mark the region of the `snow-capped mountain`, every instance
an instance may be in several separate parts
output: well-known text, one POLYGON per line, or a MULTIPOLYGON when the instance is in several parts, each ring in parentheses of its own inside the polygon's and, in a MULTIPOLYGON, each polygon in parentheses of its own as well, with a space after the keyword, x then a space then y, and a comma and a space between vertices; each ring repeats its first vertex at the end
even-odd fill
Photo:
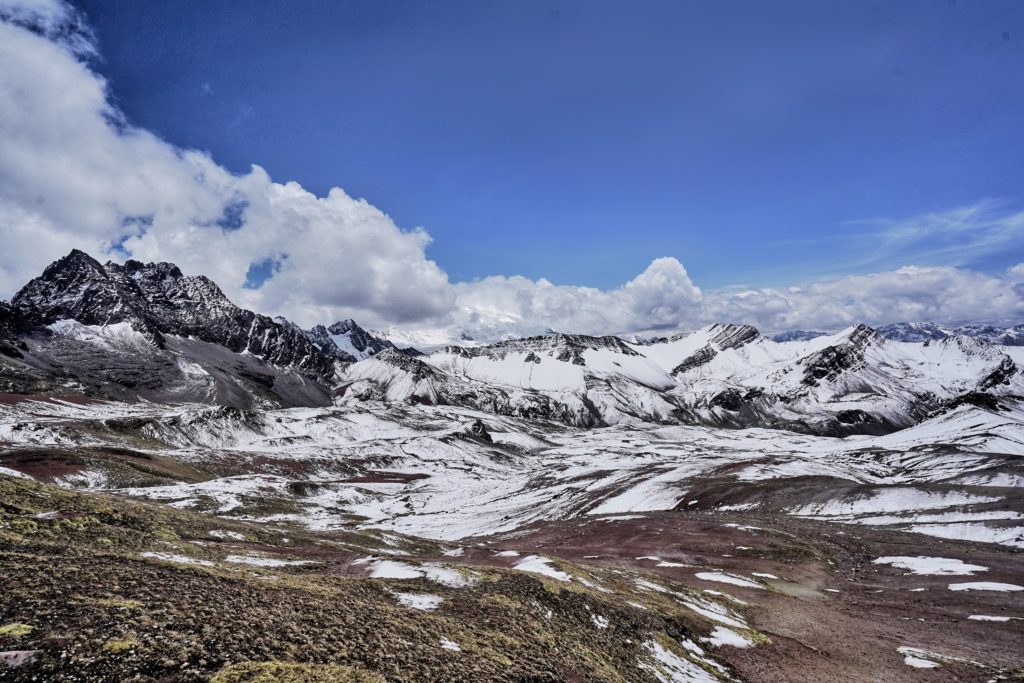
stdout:
MULTIPOLYGON (((1024 345, 1024 324, 1010 327, 1003 327, 992 325, 972 325, 957 327, 942 326, 927 322, 900 322, 878 327, 876 331, 883 337, 894 341, 911 342, 923 342, 939 340, 959 335, 977 338, 997 345, 1016 346, 1024 345)), ((772 339, 777 342, 796 341, 807 341, 816 337, 827 336, 827 332, 793 330, 774 335, 772 339)))
POLYGON ((298 328, 233 305, 213 282, 202 276, 186 276, 172 263, 143 264, 137 261, 102 264, 81 251, 73 250, 23 287, 1 315, 15 336, 4 343, 8 350, 0 378, 2 390, 20 392, 58 392, 119 399, 196 400, 246 407, 255 404, 284 405, 323 405, 329 402, 329 386, 333 381, 336 362, 319 351, 298 328))
POLYGON ((478 322, 474 324, 457 325, 453 327, 418 329, 409 330, 393 327, 382 330, 374 330, 373 335, 392 342, 398 347, 413 347, 421 351, 434 351, 447 346, 477 347, 504 341, 555 334, 556 331, 546 327, 511 321, 496 321, 492 322, 478 322))
MULTIPOLYGON (((391 342, 373 335, 362 328, 351 318, 328 326, 318 325, 302 333, 325 355, 345 364, 368 358, 385 350, 398 348, 391 342)), ((415 349, 410 349, 409 353, 414 353, 415 349)))
POLYGON ((880 335, 887 339, 906 342, 923 342, 944 339, 957 334, 956 329, 946 328, 930 323, 901 322, 879 327, 877 330, 880 335))
POLYGON ((983 339, 992 343, 1008 346, 1024 346, 1024 325, 1018 325, 1010 327, 1001 327, 989 325, 970 325, 957 328, 956 332, 968 336, 983 339))
POLYGON ((193 338, 220 345, 236 353, 248 353, 282 367, 293 367, 314 377, 329 377, 333 372, 333 364, 313 347, 304 335, 267 317, 233 305, 214 282, 203 276, 184 276, 177 266, 169 263, 144 264, 131 260, 122 265, 111 262, 103 265, 83 252, 74 250, 23 287, 12 299, 12 305, 27 319, 39 325, 49 325, 71 319, 83 325, 107 326, 126 322, 134 330, 151 337, 158 348, 165 345, 164 335, 193 338))
POLYGON ((1016 349, 984 341, 994 330, 978 326, 972 337, 932 325, 893 325, 880 332, 860 324, 835 334, 802 333, 769 339, 750 325, 717 324, 670 336, 627 341, 611 336, 547 334, 483 344, 444 345, 426 356, 369 332, 350 319, 305 330, 283 318, 273 319, 234 306, 209 278, 184 276, 174 264, 101 263, 75 250, 26 285, 0 312, 0 336, 4 360, 3 389, 24 392, 49 388, 100 397, 200 401, 238 406, 347 404, 370 401, 461 406, 495 414, 551 420, 578 427, 650 422, 741 427, 775 427, 820 434, 887 433, 913 424, 935 411, 964 400, 999 405, 999 398, 1024 394, 1016 349), (885 334, 922 341, 894 341, 885 334))
MULTIPOLYGON (((935 642, 960 644, 962 632, 991 626, 962 616, 1010 613, 1017 605, 989 588, 1024 590, 1013 552, 1023 547, 1024 347, 1002 346, 963 333, 917 342, 894 341, 865 325, 780 342, 747 325, 718 324, 675 335, 642 339, 555 334, 436 348, 427 356, 400 349, 349 321, 303 330, 283 317, 273 321, 233 306, 206 278, 186 278, 172 264, 101 264, 75 252, 26 286, 11 305, 0 304, 0 393, 0 439, 0 528, 17 585, 53 587, 47 598, 11 602, 10 619, 65 629, 67 611, 40 619, 39 606, 59 604, 69 582, 92 582, 74 609, 98 635, 89 657, 105 652, 111 610, 142 615, 135 606, 194 596, 200 581, 213 582, 203 601, 221 605, 225 582, 246 599, 202 620, 244 619, 259 602, 278 605, 284 579, 290 615, 302 586, 313 587, 294 633, 323 618, 324 597, 348 588, 366 615, 401 637, 400 649, 462 657, 472 652, 438 646, 439 632, 471 644, 504 613, 500 645, 514 656, 538 624, 556 634, 573 627, 577 642, 616 642, 620 673, 602 665, 579 680, 765 680, 795 680, 807 673, 792 656, 814 654, 814 672, 835 673, 832 641, 820 642, 822 618, 838 620, 842 644, 907 610, 916 615, 914 644, 924 627, 945 628, 935 642), (665 643, 678 632, 691 634, 662 676, 635 642, 665 643), (892 571, 908 564, 984 570, 984 583, 892 571), (394 628, 396 615, 424 619, 414 628, 394 628)), ((861 680, 903 666, 903 632, 855 642, 843 680, 861 680), (872 646, 895 655, 865 678, 859 663, 872 646)), ((563 680, 527 670, 555 650, 548 632, 523 669, 530 680, 563 680)), ((980 671, 972 651, 970 663, 935 656, 941 674, 980 671)), ((65 666, 63 650, 46 634, 36 655, 65 666)), ((481 680, 475 661, 457 678, 446 667, 436 680, 481 680)), ((1021 648, 1009 630, 1000 647, 1008 662, 1021 648)), ((498 680, 509 668, 504 654, 484 680, 498 680)), ((993 632, 976 630, 973 640, 989 644, 993 632)), ((52 679, 29 665, 23 678, 52 679)), ((149 633, 146 620, 129 632, 149 633)))
POLYGON ((828 335, 828 332, 807 330, 792 330, 776 334, 771 337, 772 340, 778 342, 803 341, 809 341, 815 338, 828 335))
POLYGON ((361 398, 461 405, 508 415, 537 415, 579 425, 615 424, 635 422, 677 422, 735 427, 777 427, 822 434, 885 433, 911 425, 941 407, 981 393, 998 397, 1024 394, 1024 385, 1018 365, 1005 349, 968 337, 956 336, 927 344, 892 342, 865 325, 802 342, 775 342, 747 325, 714 325, 660 340, 629 344, 617 338, 559 334, 467 348, 451 346, 429 354, 414 365, 379 358, 354 364, 342 374, 349 401, 361 398))
MULTIPOLYGON (((777 342, 759 335, 745 343, 725 350, 704 343, 708 333, 692 335, 675 342, 676 354, 663 356, 663 365, 679 362, 673 374, 679 386, 673 393, 693 422, 737 426, 753 424, 827 433, 883 432, 905 427, 962 395, 982 391, 1002 395, 1020 395, 1024 388, 1017 364, 1003 349, 972 338, 956 336, 926 345, 889 341, 867 326, 857 325, 834 335, 818 337, 806 342, 777 342)), ((661 353, 667 354, 672 345, 667 343, 661 353)))

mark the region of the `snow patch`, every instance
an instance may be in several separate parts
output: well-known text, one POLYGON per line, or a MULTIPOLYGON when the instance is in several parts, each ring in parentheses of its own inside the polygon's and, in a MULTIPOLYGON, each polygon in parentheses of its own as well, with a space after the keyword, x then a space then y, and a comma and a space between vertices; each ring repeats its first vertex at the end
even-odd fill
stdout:
POLYGON ((537 573, 560 581, 567 582, 571 581, 571 577, 569 574, 556 569, 550 565, 551 559, 536 555, 532 555, 525 558, 514 566, 514 569, 528 572, 537 573))
POLYGON ((886 556, 874 560, 872 564, 886 564, 901 569, 905 569, 915 575, 971 575, 975 572, 987 571, 986 567, 966 563, 957 559, 929 557, 925 556, 910 557, 906 556, 886 556))

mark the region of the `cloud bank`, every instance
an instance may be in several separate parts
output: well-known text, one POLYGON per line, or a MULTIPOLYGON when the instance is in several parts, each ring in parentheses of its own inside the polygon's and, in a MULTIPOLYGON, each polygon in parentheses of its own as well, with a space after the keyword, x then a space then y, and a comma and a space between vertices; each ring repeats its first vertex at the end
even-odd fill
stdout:
MULTIPOLYGON (((47 264, 76 246, 104 258, 174 261, 187 273, 203 273, 216 280, 236 303, 271 314, 283 314, 305 325, 351 316, 370 326, 430 327, 479 324, 593 333, 619 333, 678 329, 715 321, 750 322, 768 331, 796 328, 837 328, 858 320, 873 324, 903 320, 1019 322, 1024 316, 1024 264, 994 275, 958 267, 910 266, 785 289, 741 288, 701 291, 676 257, 658 258, 631 281, 611 291, 516 277, 497 276, 455 284, 426 253, 431 237, 423 230, 402 230, 381 210, 336 188, 320 198, 293 182, 275 182, 257 165, 244 175, 233 175, 200 151, 178 149, 150 132, 131 126, 111 103, 108 85, 90 66, 97 53, 90 31, 74 8, 58 0, 0 0, 0 257, 0 296, 7 298, 47 264)), ((990 201, 884 226, 891 248, 934 240, 938 248, 962 255, 964 235, 981 236, 971 244, 1009 245, 1023 236, 1024 213, 1011 214, 990 201)))

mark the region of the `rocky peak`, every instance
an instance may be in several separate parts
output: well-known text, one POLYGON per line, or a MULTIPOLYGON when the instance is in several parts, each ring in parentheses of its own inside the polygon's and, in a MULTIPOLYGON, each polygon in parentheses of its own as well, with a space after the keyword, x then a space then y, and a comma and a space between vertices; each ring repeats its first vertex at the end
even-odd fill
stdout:
POLYGON ((394 348, 389 348, 375 355, 370 362, 380 362, 409 374, 414 383, 429 378, 439 378, 443 375, 432 366, 418 359, 408 355, 394 348))
POLYGON ((347 336, 352 347, 366 357, 380 352, 387 349, 396 348, 392 342, 376 337, 368 332, 351 319, 335 322, 326 329, 333 335, 340 336, 347 336))
POLYGON ((149 331, 142 322, 142 311, 136 309, 141 302, 138 287, 132 283, 115 280, 100 263, 84 252, 76 249, 49 265, 40 276, 27 283, 12 299, 12 305, 25 317, 37 325, 46 325, 62 319, 74 319, 86 325, 103 325, 122 322, 138 323, 141 331, 149 331))
POLYGON ((309 330, 303 331, 304 336, 325 355, 338 361, 344 363, 352 363, 358 360, 355 356, 339 348, 327 328, 322 325, 317 325, 309 330))
POLYGON ((148 334, 159 347, 165 335, 191 337, 223 346, 237 353, 246 352, 279 366, 294 367, 314 377, 329 377, 333 372, 333 362, 314 347, 300 330, 281 325, 268 317, 235 306, 212 280, 203 276, 186 276, 172 263, 143 263, 131 260, 122 265, 110 262, 104 266, 84 252, 75 250, 47 267, 42 275, 29 282, 12 300, 14 308, 37 327, 51 324, 59 320, 72 319, 86 325, 106 325, 128 321, 137 330, 148 334))

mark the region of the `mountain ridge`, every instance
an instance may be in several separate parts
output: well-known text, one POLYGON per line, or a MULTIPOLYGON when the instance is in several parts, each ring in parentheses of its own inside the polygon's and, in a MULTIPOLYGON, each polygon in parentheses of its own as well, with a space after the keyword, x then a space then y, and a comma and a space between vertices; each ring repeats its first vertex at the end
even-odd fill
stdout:
POLYGON ((1019 359, 985 337, 1011 332, 984 326, 970 328, 971 335, 940 326, 904 323, 877 329, 859 323, 835 334, 802 333, 768 337, 749 324, 719 323, 662 337, 642 338, 555 333, 467 345, 444 345, 425 355, 368 331, 351 319, 304 329, 282 317, 275 319, 235 306, 213 281, 203 276, 185 276, 174 263, 101 263, 75 249, 21 288, 9 304, 0 303, 0 351, 7 359, 2 388, 19 392, 60 390, 96 396, 166 401, 184 398, 244 408, 261 403, 284 406, 379 401, 464 406, 473 409, 589 427, 643 422, 740 427, 772 427, 820 434, 882 433, 902 429, 953 402, 969 400, 997 406, 1000 400, 1024 394, 1019 359))

